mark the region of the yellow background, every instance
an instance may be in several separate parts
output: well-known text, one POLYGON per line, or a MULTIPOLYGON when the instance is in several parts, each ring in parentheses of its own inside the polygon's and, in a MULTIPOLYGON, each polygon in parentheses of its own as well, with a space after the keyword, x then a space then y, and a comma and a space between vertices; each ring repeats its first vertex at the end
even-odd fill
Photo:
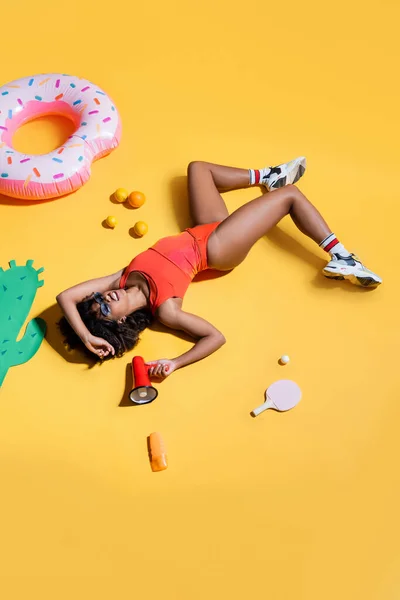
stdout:
MULTIPOLYGON (((93 80, 113 97, 123 120, 123 138, 119 150, 94 165, 91 181, 73 196, 47 203, 27 205, 0 199, 1 266, 34 258, 36 267, 44 266, 45 287, 39 289, 30 317, 42 314, 48 322, 48 339, 30 363, 10 369, 0 393, 0 585, 2 598, 163 598, 181 600, 271 598, 275 600, 398 599, 400 594, 399 503, 398 263, 399 167, 399 4, 395 1, 278 2, 184 1, 123 2, 119 1, 3 2, 1 10, 1 82, 41 72, 67 72, 93 80), (300 188, 316 203, 342 241, 385 279, 385 285, 371 293, 320 276, 326 255, 299 234, 289 221, 258 243, 244 264, 226 277, 191 285, 184 307, 209 319, 227 336, 228 343, 211 358, 174 374, 159 386, 159 400, 146 407, 119 406, 130 384, 125 369, 132 355, 90 370, 77 354, 65 354, 54 324, 59 315, 54 306, 56 293, 77 282, 116 271, 159 238, 188 225, 184 173, 188 161, 199 159, 255 168, 305 155, 309 166, 300 188), (265 387, 281 377, 297 380, 303 391, 302 403, 289 414, 267 413, 253 420, 248 412, 262 402, 265 387), (147 457, 146 438, 155 429, 164 435, 171 463, 167 472, 152 474, 147 457), (137 212, 109 202, 109 195, 117 186, 144 191, 147 203, 137 212), (149 234, 136 240, 128 232, 138 218, 149 223, 149 234), (102 219, 113 213, 120 223, 113 232, 102 227, 102 219), (285 352, 293 359, 287 367, 279 367, 276 360, 285 352)), ((173 356, 189 348, 189 343, 159 331, 146 331, 138 350, 147 360, 173 356)), ((37 123, 19 134, 19 143, 39 148, 37 123)), ((255 194, 252 189, 225 196, 232 211, 255 194)), ((58 145, 61 131, 48 122, 40 143, 58 145)))

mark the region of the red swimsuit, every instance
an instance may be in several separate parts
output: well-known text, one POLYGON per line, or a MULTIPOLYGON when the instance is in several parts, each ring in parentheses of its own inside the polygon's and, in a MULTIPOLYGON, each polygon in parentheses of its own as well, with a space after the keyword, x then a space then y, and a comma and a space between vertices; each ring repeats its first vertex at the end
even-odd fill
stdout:
POLYGON ((207 240, 220 223, 216 222, 187 229, 180 234, 163 238, 150 248, 134 258, 125 270, 121 278, 119 287, 124 289, 129 274, 134 271, 141 273, 145 278, 149 286, 150 291, 149 304, 153 315, 161 304, 172 297, 183 298, 190 283, 197 273, 208 268, 207 253, 207 240))

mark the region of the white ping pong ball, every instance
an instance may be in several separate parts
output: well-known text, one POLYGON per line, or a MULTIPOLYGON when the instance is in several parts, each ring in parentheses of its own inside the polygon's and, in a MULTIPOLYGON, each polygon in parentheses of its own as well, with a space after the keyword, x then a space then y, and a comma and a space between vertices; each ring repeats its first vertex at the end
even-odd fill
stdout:
POLYGON ((288 355, 282 355, 280 359, 281 364, 285 365, 289 363, 290 359, 288 355))

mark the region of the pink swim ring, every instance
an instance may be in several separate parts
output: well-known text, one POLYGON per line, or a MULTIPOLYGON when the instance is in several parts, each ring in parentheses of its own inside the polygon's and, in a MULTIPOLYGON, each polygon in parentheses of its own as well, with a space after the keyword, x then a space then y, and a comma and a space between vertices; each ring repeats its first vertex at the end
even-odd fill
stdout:
POLYGON ((110 153, 119 145, 121 134, 121 122, 118 112, 109 96, 100 88, 87 80, 63 74, 42 74, 16 80, 0 88, 0 193, 12 197, 25 200, 40 200, 54 198, 73 192, 86 183, 90 177, 92 162, 110 153), (76 128, 73 134, 62 146, 47 154, 41 155, 31 155, 18 152, 12 146, 13 135, 20 126, 31 120, 44 115, 58 115, 69 118, 76 128))

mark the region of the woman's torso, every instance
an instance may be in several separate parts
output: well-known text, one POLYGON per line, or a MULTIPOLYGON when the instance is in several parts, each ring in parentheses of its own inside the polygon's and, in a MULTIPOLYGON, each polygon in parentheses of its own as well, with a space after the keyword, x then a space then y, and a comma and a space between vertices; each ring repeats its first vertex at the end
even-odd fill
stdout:
POLYGON ((178 235, 165 237, 160 240, 153 246, 135 257, 125 270, 120 281, 120 288, 125 287, 130 273, 139 272, 144 276, 149 287, 149 300, 150 310, 154 314, 163 302, 171 298, 183 298, 190 283, 197 273, 208 268, 207 261, 207 240, 219 223, 214 223, 191 228, 178 235))

